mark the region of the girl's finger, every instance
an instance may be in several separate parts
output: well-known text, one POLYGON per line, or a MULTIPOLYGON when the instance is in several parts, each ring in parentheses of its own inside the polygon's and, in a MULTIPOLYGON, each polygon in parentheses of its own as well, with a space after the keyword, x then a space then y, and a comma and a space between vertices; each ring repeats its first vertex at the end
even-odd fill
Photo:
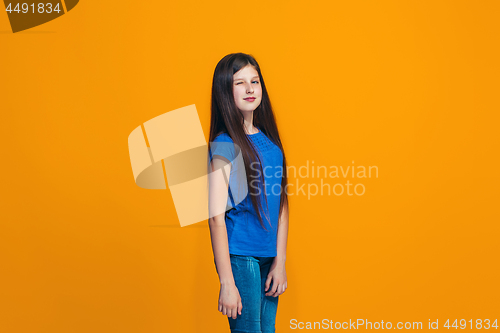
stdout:
POLYGON ((273 296, 276 297, 280 295, 281 286, 279 283, 276 289, 276 291, 273 296))
MULTIPOLYGON (((271 291, 271 292, 275 294, 277 291, 279 286, 279 282, 276 281, 276 283, 273 287, 271 291)), ((274 284, 274 281, 273 282, 274 284)))
POLYGON ((268 276, 265 283, 265 291, 267 292, 270 286, 270 285, 272 278, 269 274, 268 276))
POLYGON ((241 315, 242 305, 241 299, 238 303, 238 307, 237 311, 238 309, 238 314, 241 315))
POLYGON ((278 283, 273 289, 271 292, 273 293, 272 295, 273 297, 277 297, 279 294, 279 289, 280 285, 278 283))

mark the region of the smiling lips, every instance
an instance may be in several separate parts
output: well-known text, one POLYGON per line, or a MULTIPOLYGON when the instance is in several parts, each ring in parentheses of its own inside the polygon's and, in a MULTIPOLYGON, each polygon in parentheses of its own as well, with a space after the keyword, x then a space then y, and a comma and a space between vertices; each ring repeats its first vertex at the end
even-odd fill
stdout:
POLYGON ((249 102, 252 102, 257 98, 253 97, 250 97, 243 99, 247 101, 249 102))

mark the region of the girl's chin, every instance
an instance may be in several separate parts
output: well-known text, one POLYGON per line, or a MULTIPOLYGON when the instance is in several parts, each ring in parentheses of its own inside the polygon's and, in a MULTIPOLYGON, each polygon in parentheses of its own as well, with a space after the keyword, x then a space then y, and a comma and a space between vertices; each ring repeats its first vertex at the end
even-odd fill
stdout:
POLYGON ((254 105, 256 106, 251 105, 253 106, 247 106, 246 108, 240 109, 238 109, 242 112, 250 112, 255 111, 255 109, 260 105, 254 105))

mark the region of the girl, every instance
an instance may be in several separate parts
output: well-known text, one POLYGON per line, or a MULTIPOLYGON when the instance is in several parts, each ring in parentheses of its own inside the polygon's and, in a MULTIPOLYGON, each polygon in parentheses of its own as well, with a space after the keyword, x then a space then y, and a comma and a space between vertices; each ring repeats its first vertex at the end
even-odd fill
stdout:
POLYGON ((217 65, 214 73, 212 91, 210 136, 209 140, 210 172, 222 171, 210 181, 209 200, 213 202, 222 202, 224 207, 218 215, 210 213, 209 224, 215 265, 220 281, 218 310, 228 317, 231 332, 241 332, 264 333, 275 332, 275 321, 279 296, 287 289, 287 279, 285 267, 288 230, 288 198, 285 190, 287 183, 286 159, 269 98, 258 63, 251 55, 240 53, 226 55, 217 65), (245 177, 237 177, 237 156, 242 157, 239 167, 244 169, 245 177), (242 186, 249 192, 240 200, 234 200, 242 186))

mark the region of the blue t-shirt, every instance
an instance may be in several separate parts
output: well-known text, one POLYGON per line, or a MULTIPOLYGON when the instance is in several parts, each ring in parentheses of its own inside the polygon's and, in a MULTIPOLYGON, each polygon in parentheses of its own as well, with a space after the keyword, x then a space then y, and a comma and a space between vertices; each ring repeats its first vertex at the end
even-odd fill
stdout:
MULTIPOLYGON (((283 174, 283 155, 279 147, 275 144, 259 129, 258 133, 247 135, 259 154, 262 164, 266 193, 262 187, 260 191, 262 208, 266 210, 265 194, 267 198, 268 214, 260 213, 267 231, 262 227, 252 203, 250 193, 233 205, 230 201, 231 197, 228 195, 228 206, 233 208, 225 212, 225 219, 228 237, 229 253, 237 255, 268 257, 275 257, 277 253, 277 237, 281 190, 281 182, 283 174), (269 216, 269 222, 266 218, 265 215, 269 216)), ((227 133, 222 133, 215 138, 212 144, 210 161, 215 155, 223 156, 232 163, 229 181, 230 186, 228 191, 233 197, 238 197, 237 193, 232 193, 230 189, 237 189, 238 185, 234 184, 239 167, 245 167, 242 163, 233 163, 238 152, 232 144, 232 140, 227 133)), ((258 165, 249 166, 258 170, 258 165)), ((258 186, 254 183, 246 186, 258 186)))

